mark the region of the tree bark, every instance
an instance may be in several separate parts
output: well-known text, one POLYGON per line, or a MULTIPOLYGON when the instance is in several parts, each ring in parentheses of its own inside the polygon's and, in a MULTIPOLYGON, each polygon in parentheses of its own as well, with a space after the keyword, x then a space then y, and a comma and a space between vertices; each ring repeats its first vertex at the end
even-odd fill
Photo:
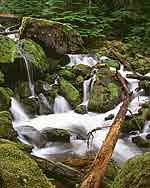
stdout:
POLYGON ((81 185, 80 188, 102 188, 102 180, 107 167, 108 163, 112 156, 113 151, 119 136, 120 129, 125 118, 126 113, 128 108, 128 106, 131 100, 131 94, 125 81, 118 72, 117 74, 118 78, 123 86, 126 93, 123 103, 119 111, 112 124, 108 134, 107 135, 104 142, 95 159, 89 171, 81 185))

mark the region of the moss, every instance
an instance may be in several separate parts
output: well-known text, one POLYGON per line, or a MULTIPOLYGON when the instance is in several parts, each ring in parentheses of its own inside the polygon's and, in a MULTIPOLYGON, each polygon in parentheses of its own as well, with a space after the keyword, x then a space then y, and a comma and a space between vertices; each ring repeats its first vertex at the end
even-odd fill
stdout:
POLYGON ((69 102, 73 107, 75 107, 81 103, 81 100, 79 91, 69 82, 67 80, 61 79, 60 82, 60 90, 62 94, 69 102))
POLYGON ((20 36, 22 38, 29 38, 41 45, 48 55, 62 54, 75 52, 79 51, 82 47, 83 42, 78 32, 77 32, 68 24, 66 24, 54 21, 43 19, 39 19, 28 17, 24 17, 22 21, 22 24, 19 30, 20 36))
POLYGON ((63 69, 59 71, 59 75, 65 79, 69 81, 75 78, 75 74, 71 72, 72 71, 65 69, 63 69))
POLYGON ((16 142, 17 138, 17 134, 15 130, 13 128, 11 116, 9 112, 5 111, 1 111, 0 114, 0 138, 6 138, 4 139, 15 140, 16 142))
POLYGON ((107 59, 104 63, 110 67, 118 69, 120 68, 120 66, 118 62, 114 60, 110 59, 108 61, 107 59))
POLYGON ((4 83, 5 82, 4 78, 4 74, 0 71, 0 85, 4 83))
POLYGON ((150 186, 150 153, 146 153, 142 155, 139 155, 127 161, 124 165, 119 173, 116 177, 113 184, 112 188, 149 188, 150 186))
POLYGON ((96 112, 106 112, 114 108, 120 101, 121 91, 119 87, 113 82, 110 83, 106 85, 102 84, 101 81, 96 81, 95 83, 89 99, 88 108, 89 111, 96 112))
POLYGON ((25 98, 30 96, 31 95, 29 87, 29 83, 24 81, 22 81, 17 83, 16 82, 15 91, 15 95, 19 95, 21 99, 22 98, 25 98))
POLYGON ((146 148, 150 148, 150 140, 147 140, 139 136, 134 137, 132 139, 133 144, 134 143, 139 147, 146 148))
POLYGON ((44 71, 48 69, 48 61, 45 53, 43 49, 37 44, 33 41, 29 39, 22 39, 21 41, 23 48, 25 52, 25 53, 30 54, 27 56, 30 56, 29 61, 31 63, 38 69, 42 71, 44 71))
POLYGON ((13 63, 17 55, 16 45, 15 42, 11 39, 5 36, 1 36, 0 34, 0 63, 13 63))
POLYGON ((4 144, 0 144, 0 177, 1 181, 0 183, 1 187, 5 187, 10 188, 14 187, 17 188, 23 187, 34 188, 51 188, 53 187, 51 183, 46 177, 35 162, 27 155, 12 143, 2 143, 4 144))
POLYGON ((77 64, 79 65, 74 66, 72 70, 74 74, 78 76, 79 75, 81 75, 83 77, 88 77, 86 76, 90 75, 91 71, 91 67, 90 67, 87 65, 81 64, 77 64))
POLYGON ((110 114, 109 116, 105 117, 105 121, 110 120, 112 120, 114 118, 114 114, 110 114))
POLYGON ((46 129, 41 132, 46 138, 48 141, 61 142, 70 142, 70 134, 67 130, 61 129, 52 128, 52 129, 50 128, 48 129, 46 129))
POLYGON ((10 96, 6 88, 0 87, 0 111, 7 110, 8 110, 10 106, 11 100, 10 96))
POLYGON ((86 114, 87 113, 87 109, 86 105, 84 105, 80 104, 82 105, 77 106, 74 111, 77 113, 82 114, 86 114))

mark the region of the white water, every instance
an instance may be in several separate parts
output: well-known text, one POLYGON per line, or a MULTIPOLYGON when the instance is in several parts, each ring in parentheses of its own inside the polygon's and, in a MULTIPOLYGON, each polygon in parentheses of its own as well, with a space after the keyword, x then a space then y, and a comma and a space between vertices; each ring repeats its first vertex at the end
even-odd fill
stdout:
POLYGON ((11 105, 10 110, 13 115, 15 122, 16 123, 29 121, 29 119, 27 115, 23 109, 23 108, 19 102, 14 98, 11 98, 11 105))
MULTIPOLYGON (((80 129, 85 130, 85 135, 90 131, 97 127, 99 127, 107 125, 111 125, 113 120, 106 121, 104 120, 108 115, 112 114, 116 115, 120 108, 121 104, 120 104, 114 109, 108 112, 100 114, 92 113, 90 112, 86 114, 82 115, 78 114, 71 110, 70 106, 64 97, 60 96, 56 96, 54 104, 54 114, 47 115, 43 115, 33 119, 28 120, 28 125, 29 125, 40 131, 46 127, 67 129, 71 131, 75 128, 79 128, 80 129)), ((41 149, 33 148, 33 154, 38 156, 45 157, 51 156, 56 154, 71 153, 79 155, 86 155, 87 149, 87 145, 85 140, 71 140, 71 147, 67 145, 68 146, 62 146, 62 144, 56 145, 53 144, 41 149)), ((125 140, 119 139, 115 148, 113 155, 114 159, 115 159, 120 163, 142 152, 140 149, 139 149, 127 139, 125 140)), ((95 132, 93 142, 93 148, 99 148, 103 142, 109 130, 108 128, 95 132)), ((70 55, 71 61, 70 66, 81 63, 85 64, 89 61, 89 65, 92 66, 93 62, 95 63, 95 58, 94 60, 91 56, 90 61, 88 56, 84 57, 79 55, 70 55)), ((137 113, 140 108, 140 104, 144 103, 147 98, 148 97, 138 96, 133 99, 129 107, 129 108, 132 113, 137 113)), ((88 101, 89 95, 96 78, 95 75, 91 79, 84 81, 84 93, 83 102, 88 101)), ((129 83, 130 88, 134 93, 136 97, 136 93, 137 95, 136 89, 138 86, 138 80, 128 79, 127 80, 129 83)), ((27 124, 23 118, 21 123, 16 121, 13 127, 19 127, 27 124)), ((128 72, 124 70, 121 65, 120 73, 125 77, 128 72)), ((16 110, 17 111, 16 107, 13 102, 11 108, 16 110)), ((128 112, 129 116, 131 114, 128 112)), ((12 111, 14 116, 13 110, 12 111)))
POLYGON ((57 96, 54 101, 54 103, 53 110, 55 114, 59 113, 63 113, 67 112, 71 110, 71 107, 67 100, 62 96, 57 96))
POLYGON ((21 47, 16 48, 18 49, 18 51, 23 59, 24 59, 25 64, 27 72, 28 79, 30 92, 31 92, 31 97, 35 97, 35 88, 31 78, 31 73, 27 58, 26 57, 22 52, 20 48, 21 47))

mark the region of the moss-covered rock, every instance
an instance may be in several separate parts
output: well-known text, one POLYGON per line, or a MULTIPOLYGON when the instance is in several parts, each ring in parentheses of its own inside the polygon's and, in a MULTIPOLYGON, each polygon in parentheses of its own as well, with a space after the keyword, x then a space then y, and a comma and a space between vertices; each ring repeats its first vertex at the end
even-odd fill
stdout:
POLYGON ((127 161, 124 165, 119 173, 116 177, 113 184, 112 188, 148 188, 150 187, 150 153, 146 153, 142 155, 139 155, 127 161))
POLYGON ((48 60, 44 51, 40 46, 30 39, 23 39, 21 40, 22 48, 24 51, 25 55, 28 60, 29 63, 35 66, 38 70, 43 71, 47 70, 48 68, 48 60))
POLYGON ((82 105, 77 106, 74 111, 77 113, 82 114, 86 114, 87 112, 87 107, 88 106, 84 105, 80 104, 82 105))
POLYGON ((112 114, 108 115, 106 118, 105 116, 105 121, 110 120, 112 120, 114 118, 114 114, 112 114))
POLYGON ((21 39, 22 38, 29 38, 41 45, 46 52, 48 52, 53 56, 55 55, 53 54, 58 54, 73 53, 78 51, 81 50, 82 43, 83 43, 81 38, 79 34, 68 24, 66 24, 54 21, 43 19, 39 19, 28 17, 24 17, 22 21, 22 24, 19 30, 21 39))
POLYGON ((6 91, 8 90, 2 87, 0 87, 0 111, 7 110, 10 108, 11 102, 11 98, 8 91, 6 91))
POLYGON ((29 87, 29 83, 25 81, 20 81, 16 83, 15 91, 15 95, 17 95, 21 98, 25 98, 30 96, 31 94, 29 87))
POLYGON ((15 140, 16 142, 17 138, 17 134, 15 130, 13 128, 11 116, 9 112, 5 111, 1 111, 0 114, 0 138, 6 138, 4 139, 15 140))
POLYGON ((140 136, 136 136, 132 138, 132 142, 134 143, 139 147, 146 148, 150 148, 150 140, 145 139, 140 136))
POLYGON ((118 69, 120 68, 120 66, 118 62, 114 60, 110 59, 107 60, 103 62, 110 67, 118 69))
POLYGON ((147 96, 149 96, 150 94, 150 81, 144 80, 145 81, 140 81, 139 83, 139 87, 144 90, 144 94, 147 96))
POLYGON ((41 131, 42 136, 43 134, 45 138, 46 136, 46 140, 48 141, 61 142, 70 142, 70 134, 67 130, 63 129, 51 128, 47 128, 41 131))
POLYGON ((66 69, 63 69, 59 71, 59 75, 64 78, 64 79, 69 81, 75 78, 75 75, 72 71, 65 68, 66 69))
POLYGON ((81 103, 81 100, 79 91, 69 82, 66 80, 62 79, 58 82, 60 82, 60 90, 62 94, 69 102, 73 107, 75 107, 81 103))
POLYGON ((93 88, 89 99, 88 106, 88 111, 97 112, 106 112, 112 109, 120 102, 121 98, 121 90, 119 86, 114 82, 110 82, 109 84, 105 85, 102 84, 101 81, 96 81, 93 88))
POLYGON ((0 64, 3 63, 13 63, 17 55, 17 51, 15 42, 11 39, 5 36, 0 35, 0 64))
POLYGON ((84 77, 88 77, 89 76, 91 71, 91 67, 90 67, 87 65, 81 64, 77 64, 79 65, 74 66, 72 70, 74 74, 78 76, 79 75, 83 76, 84 77))
POLYGON ((9 142, 10 143, 6 143, 0 144, 0 179, 1 179, 0 183, 0 187, 4 187, 11 188, 13 187, 18 188, 24 187, 33 188, 51 188, 53 187, 49 179, 46 178, 42 171, 38 166, 35 161, 34 161, 27 155, 16 146, 14 144, 9 142))

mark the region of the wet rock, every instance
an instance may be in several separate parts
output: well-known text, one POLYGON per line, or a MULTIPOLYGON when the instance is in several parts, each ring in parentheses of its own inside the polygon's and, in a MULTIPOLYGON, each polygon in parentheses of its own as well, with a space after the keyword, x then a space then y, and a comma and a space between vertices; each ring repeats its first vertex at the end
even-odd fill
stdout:
POLYGON ((86 114, 87 112, 87 107, 88 106, 84 105, 80 104, 82 105, 77 106, 74 111, 77 113, 82 114, 86 114))
POLYGON ((63 129, 51 128, 45 128, 47 129, 43 129, 41 132, 42 136, 43 134, 44 136, 45 137, 47 141, 60 142, 70 142, 70 134, 67 130, 63 129))
POLYGON ((125 162, 125 163, 122 168, 119 172, 119 173, 116 177, 112 186, 112 188, 136 188, 149 188, 150 186, 150 154, 149 152, 144 154, 143 154, 132 158, 125 162))
POLYGON ((40 110, 40 105, 37 98, 32 97, 32 98, 27 97, 22 99, 21 100, 21 104, 22 102, 25 111, 28 115, 32 117, 33 116, 39 114, 40 110))
POLYGON ((61 79, 60 82, 60 90, 61 94, 65 97, 72 106, 75 107, 81 103, 81 100, 79 91, 69 82, 67 80, 61 79))
POLYGON ((150 81, 149 81, 143 80, 145 81, 140 81, 139 84, 140 89, 143 89, 144 90, 144 94, 147 96, 149 96, 150 94, 150 81))
POLYGON ((11 93, 9 93, 7 88, 0 87, 0 111, 7 110, 9 110, 11 103, 11 96, 9 94, 11 93))
POLYGON ((137 137, 132 137, 132 142, 136 144, 138 147, 149 148, 150 146, 150 141, 141 137, 142 136, 135 136, 137 137))
POLYGON ((3 138, 15 141, 17 140, 17 134, 15 130, 13 129, 12 120, 10 113, 6 111, 1 111, 0 114, 0 138, 3 138))
POLYGON ((20 32, 20 37, 23 38, 29 38, 31 39, 42 46, 45 51, 48 52, 51 57, 56 56, 56 54, 61 54, 74 53, 80 51, 82 46, 82 40, 80 36, 70 25, 57 22, 49 20, 32 18, 30 17, 24 17, 22 21, 22 24, 19 30, 20 32))
POLYGON ((43 174, 42 170, 38 167, 37 163, 26 154, 22 151, 12 142, 6 142, 0 144, 0 179, 1 179, 0 183, 0 187, 4 187, 11 188, 13 187, 18 188, 24 187, 33 188, 53 188, 53 187, 50 180, 43 174))
POLYGON ((45 139, 44 135, 41 134, 40 131, 39 131, 36 129, 30 126, 27 126, 23 125, 25 126, 20 126, 16 128, 17 131, 20 137, 23 141, 25 140, 27 142, 32 145, 40 148, 44 147, 47 142, 46 137, 45 139))
POLYGON ((149 140, 150 140, 150 134, 148 134, 144 137, 149 140))
POLYGON ((114 118, 114 114, 110 114, 109 116, 105 117, 105 121, 110 120, 112 120, 114 118))

